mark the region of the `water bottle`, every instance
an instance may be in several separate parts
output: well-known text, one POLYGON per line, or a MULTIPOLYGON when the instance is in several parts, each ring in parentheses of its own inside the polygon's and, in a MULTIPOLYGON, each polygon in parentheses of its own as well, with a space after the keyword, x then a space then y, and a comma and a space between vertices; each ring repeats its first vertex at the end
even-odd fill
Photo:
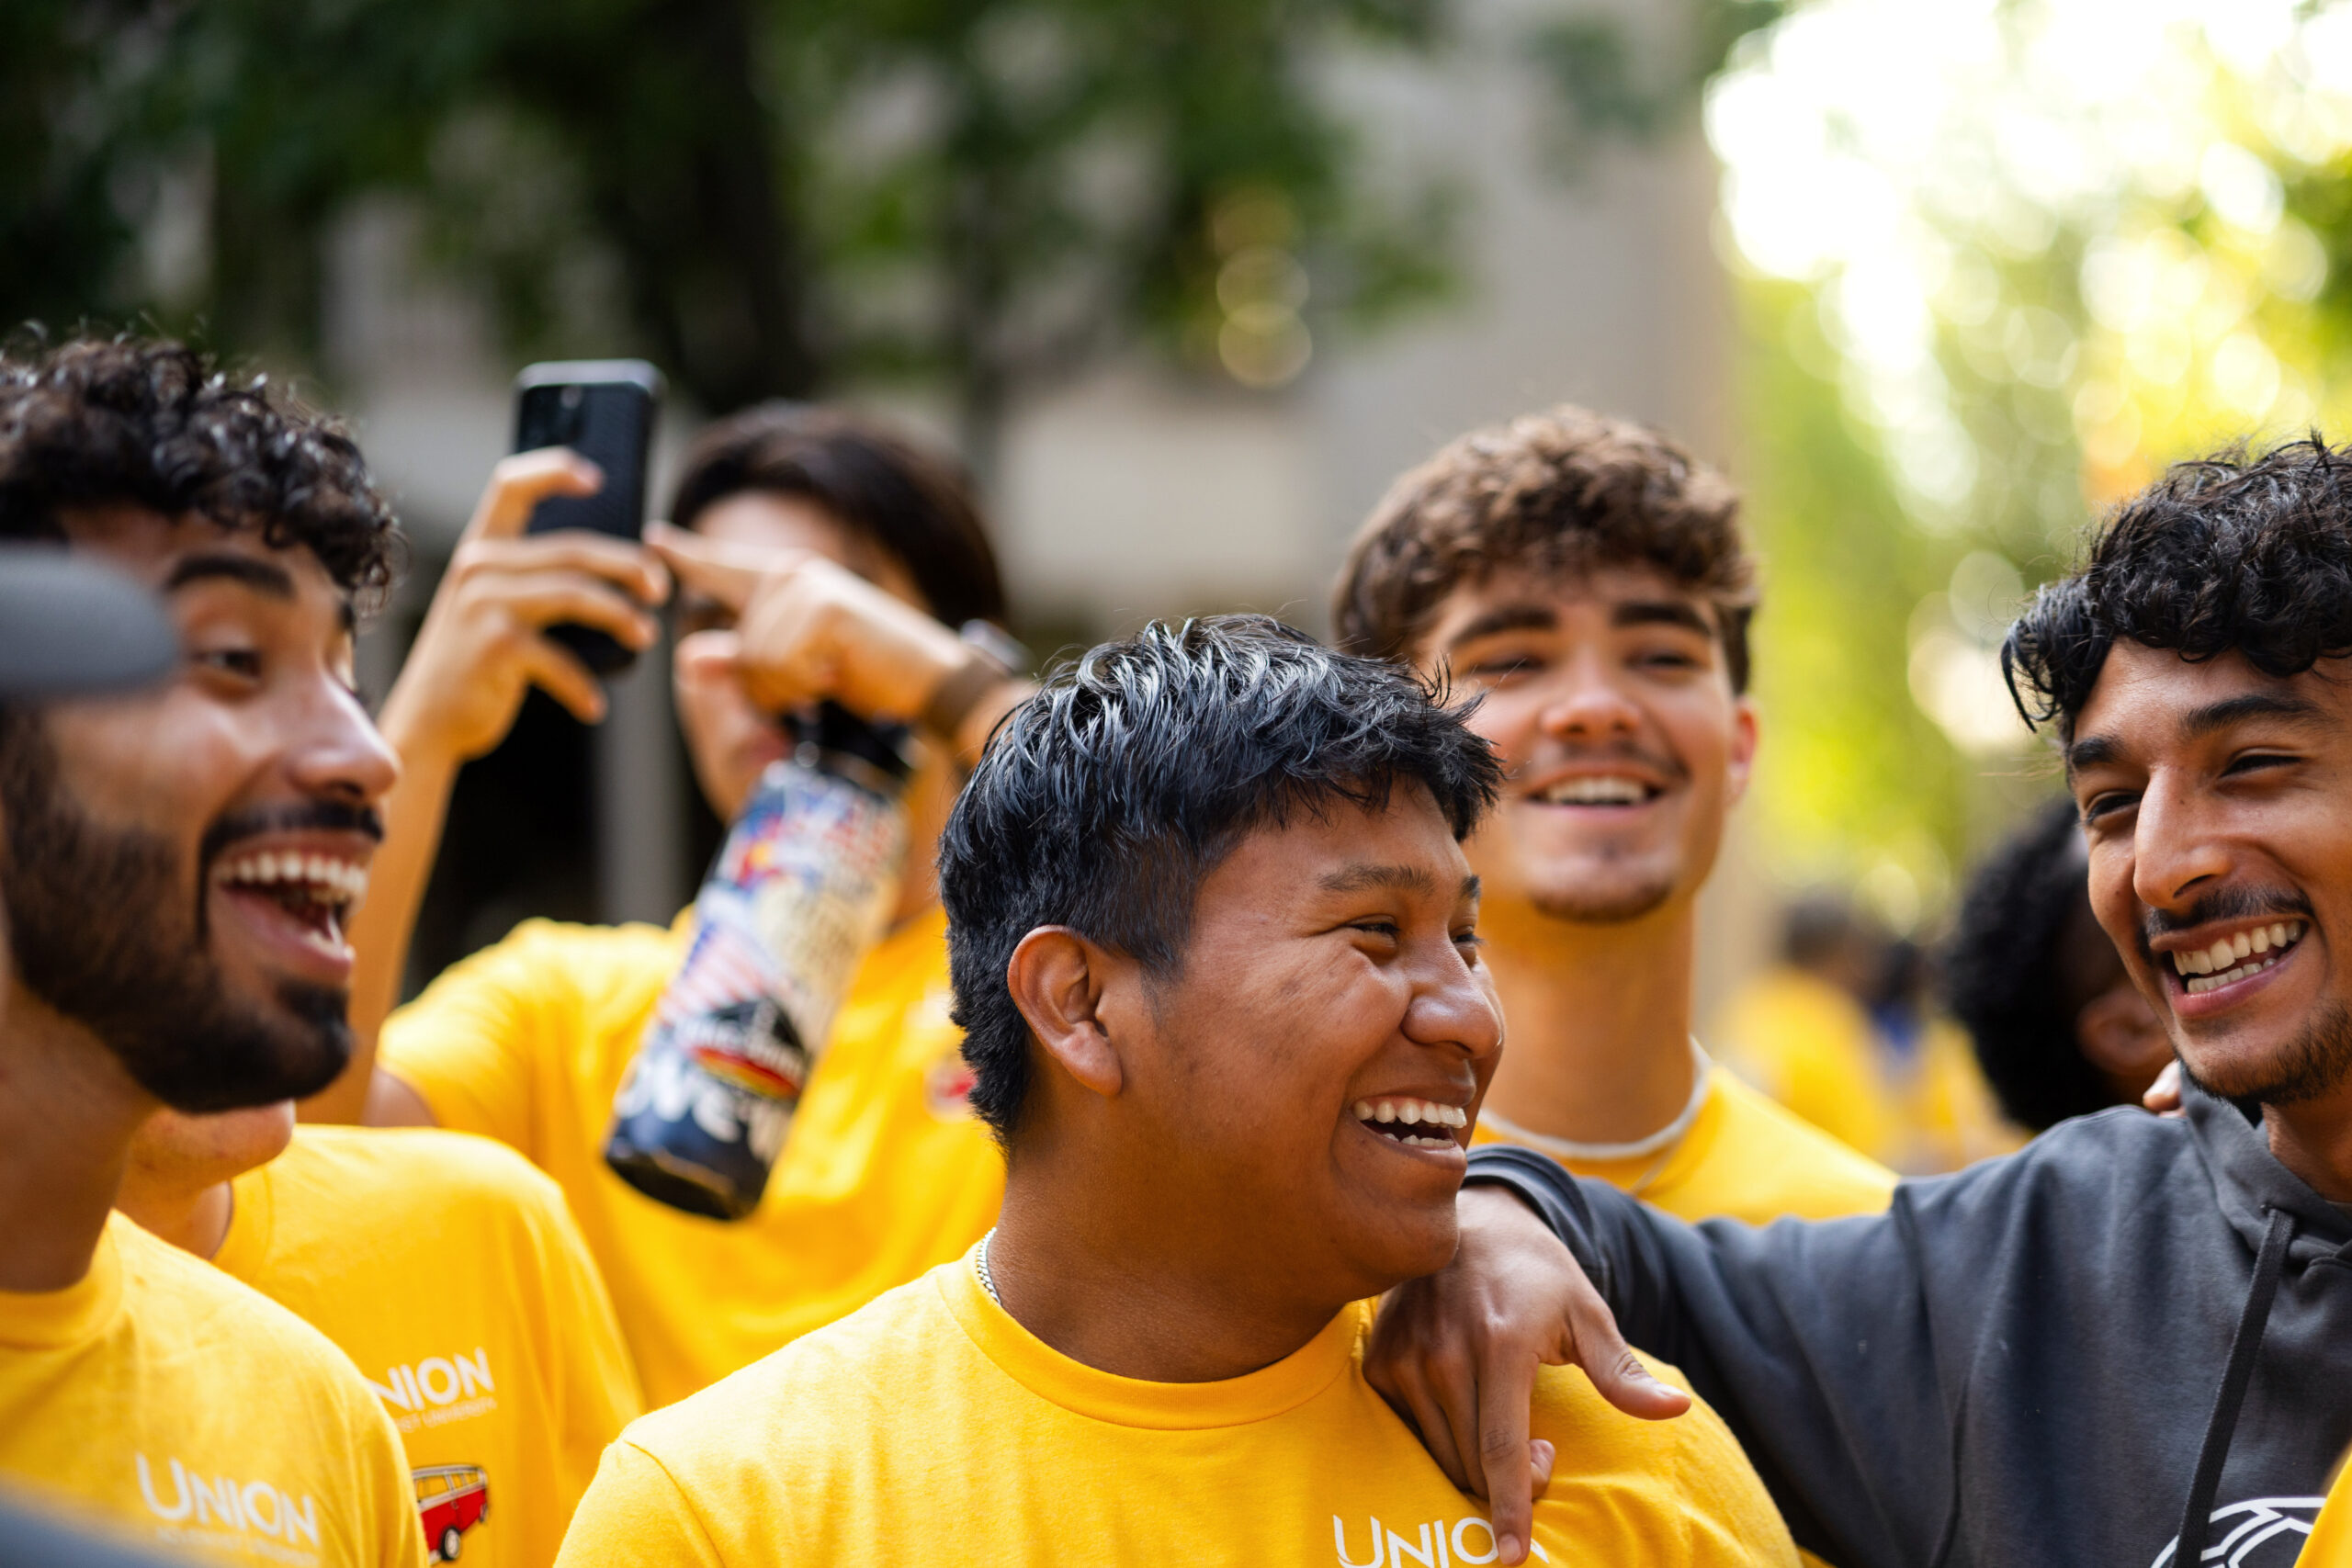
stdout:
POLYGON ((904 729, 874 726, 829 701, 798 725, 796 750, 766 767, 696 897, 690 949, 664 992, 617 1095, 605 1152, 609 1168, 639 1191, 688 1213, 736 1221, 757 1207, 803 1089, 859 961, 883 932, 906 847, 904 729))

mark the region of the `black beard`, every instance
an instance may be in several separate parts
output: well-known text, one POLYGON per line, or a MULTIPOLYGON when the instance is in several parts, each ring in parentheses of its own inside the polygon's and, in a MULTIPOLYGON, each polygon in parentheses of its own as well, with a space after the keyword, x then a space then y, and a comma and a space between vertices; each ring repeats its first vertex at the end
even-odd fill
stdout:
POLYGON ((2185 1056, 2179 1057, 2183 1074, 2200 1089, 2213 1097, 2269 1106, 2292 1106, 2321 1099, 2337 1090, 2352 1073, 2352 1016, 2341 1003, 2328 1004, 2289 1044, 2278 1062, 2261 1078, 2210 1079, 2193 1070, 2185 1056))
POLYGON ((302 983, 281 983, 271 1009, 232 997, 217 964, 208 953, 201 912, 207 868, 198 864, 191 899, 168 840, 144 830, 104 829, 76 810, 59 789, 57 756, 38 717, 19 710, 0 723, 0 814, 5 814, 6 856, 0 860, 0 888, 17 977, 42 1002, 86 1028, 115 1054, 141 1088, 176 1111, 196 1114, 267 1104, 316 1093, 340 1077, 353 1052, 345 991, 302 983))

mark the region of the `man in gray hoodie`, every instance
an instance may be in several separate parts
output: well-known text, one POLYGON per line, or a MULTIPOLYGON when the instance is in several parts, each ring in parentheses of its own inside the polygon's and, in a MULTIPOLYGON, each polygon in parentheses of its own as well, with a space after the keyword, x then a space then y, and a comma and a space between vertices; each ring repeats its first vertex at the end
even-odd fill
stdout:
POLYGON ((1455 1264, 1392 1300, 1370 1368, 1385 1393, 1463 1457, 1457 1480, 1493 1495, 1498 1535, 1526 1516, 1525 1388, 1538 1362, 1583 1363, 1605 1392, 1622 1384, 1626 1340, 1677 1363, 1740 1436, 1804 1549, 1842 1568, 2021 1564, 2287 1568, 2352 1437, 2352 452, 2302 443, 2179 466, 2109 519, 2078 573, 2044 590, 2011 631, 2003 660, 2022 710, 2053 730, 2086 829, 2092 906, 2138 987, 2165 1022, 2189 1086, 2181 1120, 2121 1109, 2061 1124, 2018 1155, 1900 1188, 1888 1214, 1810 1224, 1686 1225, 1510 1147, 1474 1153, 1455 1264))

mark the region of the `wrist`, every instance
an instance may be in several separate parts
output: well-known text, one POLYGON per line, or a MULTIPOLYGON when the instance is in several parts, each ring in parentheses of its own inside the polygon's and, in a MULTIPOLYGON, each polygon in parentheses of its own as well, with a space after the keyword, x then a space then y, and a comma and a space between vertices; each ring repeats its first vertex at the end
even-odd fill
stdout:
POLYGON ((396 684, 377 718, 377 729, 400 759, 405 774, 454 770, 466 760, 445 727, 433 724, 417 701, 405 699, 403 690, 396 684))
POLYGON ((967 724, 987 711, 991 728, 1002 704, 990 702, 1016 683, 1029 662, 1027 651, 1002 631, 984 620, 968 621, 957 635, 958 659, 934 679, 916 716, 923 731, 962 750, 967 724))

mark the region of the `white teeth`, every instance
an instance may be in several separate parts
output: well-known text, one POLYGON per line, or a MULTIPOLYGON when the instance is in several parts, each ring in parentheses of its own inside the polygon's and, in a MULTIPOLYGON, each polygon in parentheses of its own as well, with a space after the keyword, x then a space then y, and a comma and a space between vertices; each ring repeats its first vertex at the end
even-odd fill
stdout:
MULTIPOLYGON (((1469 1119, 1464 1109, 1407 1098, 1372 1102, 1359 1100, 1352 1107, 1353 1115, 1360 1121, 1437 1129, 1465 1127, 1469 1119)), ((1445 1146, 1455 1142, 1449 1135, 1405 1134, 1397 1137, 1397 1141, 1427 1146, 1445 1146)))
POLYGON ((1540 798, 1550 804, 1610 805, 1630 805, 1642 803, 1648 792, 1639 780, 1619 775, 1577 777, 1565 781, 1544 791, 1540 798))
POLYGON ((2185 989, 2191 995, 2205 993, 2270 967, 2303 932, 2302 921, 2281 921, 2239 932, 2214 942, 2209 948, 2172 953, 2176 971, 2186 979, 2185 989))
POLYGON ((262 886, 288 884, 319 903, 354 905, 363 897, 368 885, 368 872, 359 865, 325 856, 263 853, 227 863, 220 876, 227 883, 262 886))

